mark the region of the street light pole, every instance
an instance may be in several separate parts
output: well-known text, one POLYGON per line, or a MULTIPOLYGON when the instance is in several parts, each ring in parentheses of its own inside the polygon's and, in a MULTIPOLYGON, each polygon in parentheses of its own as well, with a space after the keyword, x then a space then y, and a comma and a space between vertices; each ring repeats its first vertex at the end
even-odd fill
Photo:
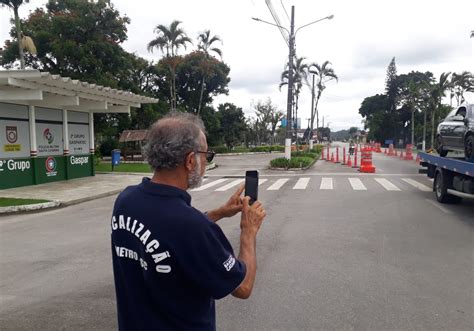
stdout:
POLYGON ((292 5, 291 12, 291 17, 289 39, 289 57, 288 80, 287 108, 287 123, 286 128, 285 151, 285 159, 291 159, 291 133, 292 121, 291 115, 293 96, 293 68, 294 46, 294 15, 295 9, 292 5))

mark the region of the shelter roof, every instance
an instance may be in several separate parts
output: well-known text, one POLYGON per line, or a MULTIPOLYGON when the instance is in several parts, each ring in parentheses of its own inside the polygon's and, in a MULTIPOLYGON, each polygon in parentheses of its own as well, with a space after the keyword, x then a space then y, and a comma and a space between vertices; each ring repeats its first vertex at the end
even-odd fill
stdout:
POLYGON ((142 103, 157 103, 158 99, 135 94, 131 92, 95 84, 85 82, 58 75, 54 75, 48 72, 41 72, 37 70, 0 70, 0 102, 7 102, 46 107, 98 113, 130 113, 130 107, 140 107, 142 103))
POLYGON ((120 136, 119 141, 120 142, 143 141, 148 139, 149 130, 124 130, 120 136))

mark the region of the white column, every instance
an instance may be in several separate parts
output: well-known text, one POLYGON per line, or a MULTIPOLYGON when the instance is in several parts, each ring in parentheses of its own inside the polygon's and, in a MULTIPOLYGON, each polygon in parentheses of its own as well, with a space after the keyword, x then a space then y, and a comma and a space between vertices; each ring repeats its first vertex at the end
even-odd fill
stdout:
POLYGON ((92 155, 95 151, 94 140, 94 122, 93 113, 91 110, 89 113, 89 133, 90 149, 90 153, 92 153, 92 155))
POLYGON ((313 148, 313 143, 314 143, 312 139, 310 139, 309 142, 309 147, 311 151, 313 148))
POLYGON ((30 154, 32 157, 36 157, 38 152, 37 151, 36 130, 36 125, 35 120, 36 122, 35 111, 35 106, 30 105, 28 106, 29 112, 29 121, 30 141, 30 154))
POLYGON ((289 138, 285 139, 285 158, 289 160, 290 158, 291 160, 291 140, 292 139, 289 138))
POLYGON ((69 155, 69 142, 68 123, 68 113, 66 109, 63 109, 63 142, 64 156, 69 155))

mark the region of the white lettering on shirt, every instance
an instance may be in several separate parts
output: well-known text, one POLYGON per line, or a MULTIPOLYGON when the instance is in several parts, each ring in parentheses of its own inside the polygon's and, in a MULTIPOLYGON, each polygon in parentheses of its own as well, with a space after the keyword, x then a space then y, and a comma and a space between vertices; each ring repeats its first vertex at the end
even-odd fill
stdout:
MULTIPOLYGON (((112 230, 124 230, 134 235, 139 239, 142 244, 146 247, 145 252, 152 255, 152 258, 155 264, 155 270, 159 273, 171 273, 171 266, 161 264, 161 261, 171 257, 168 251, 160 252, 155 252, 160 246, 159 241, 152 238, 152 232, 144 227, 146 226, 137 220, 134 220, 131 229, 130 227, 131 217, 127 217, 125 222, 125 215, 118 215, 118 223, 115 214, 111 221, 112 230), (151 236, 151 240, 149 240, 151 236)), ((115 249, 117 257, 126 258, 138 261, 143 269, 148 270, 146 261, 135 251, 128 248, 115 246, 115 249)))

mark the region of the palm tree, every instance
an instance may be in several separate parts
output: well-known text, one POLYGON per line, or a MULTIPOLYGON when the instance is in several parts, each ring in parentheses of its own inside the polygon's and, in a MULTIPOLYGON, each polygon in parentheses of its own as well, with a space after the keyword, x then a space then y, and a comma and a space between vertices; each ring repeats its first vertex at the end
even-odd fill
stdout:
POLYGON ((203 52, 205 56, 205 60, 203 74, 199 103, 198 108, 198 114, 199 116, 202 105, 202 101, 205 83, 206 78, 207 74, 207 63, 211 52, 216 53, 222 59, 222 53, 221 49, 212 46, 215 42, 223 42, 219 37, 215 35, 211 37, 209 29, 204 32, 198 35, 198 41, 199 39, 198 50, 203 52))
POLYGON ((28 3, 30 1, 28 0, 0 0, 0 5, 4 6, 9 7, 13 10, 14 14, 15 23, 15 27, 17 35, 18 45, 19 49, 20 63, 20 67, 21 69, 25 69, 24 53, 23 48, 22 41, 23 37, 21 29, 19 16, 18 12, 18 8, 24 3, 28 3))
POLYGON ((171 109, 176 111, 176 69, 178 62, 178 51, 181 46, 186 49, 187 43, 192 43, 191 39, 186 34, 182 28, 178 27, 181 21, 174 20, 169 27, 162 25, 157 25, 154 31, 157 35, 157 37, 149 42, 147 46, 148 51, 152 52, 154 48, 159 48, 165 55, 171 74, 170 94, 171 102, 171 109))
POLYGON ((436 112, 441 106, 442 98, 445 97, 446 91, 451 88, 451 83, 449 79, 451 72, 445 72, 440 75, 439 82, 433 85, 431 92, 431 101, 432 115, 431 122, 432 120, 431 127, 431 148, 435 148, 434 143, 435 125, 436 121, 435 116, 436 118, 436 112))
MULTIPOLYGON (((294 99, 292 103, 294 110, 294 127, 297 128, 297 117, 298 111, 299 95, 301 91, 303 84, 308 85, 307 78, 309 68, 307 64, 303 62, 307 59, 304 57, 299 57, 301 58, 296 58, 296 62, 293 67, 293 80, 294 90, 293 97, 294 99)), ((285 67, 286 69, 282 72, 281 77, 281 82, 279 88, 281 91, 281 87, 288 84, 289 72, 289 63, 285 67)), ((290 125, 290 123, 287 124, 290 125)))
POLYGON ((451 94, 451 100, 454 95, 456 97, 457 105, 458 106, 465 101, 464 96, 464 92, 474 92, 474 78, 473 74, 467 71, 464 71, 460 74, 453 73, 451 80, 452 87, 451 94))
POLYGON ((317 118, 317 127, 316 132, 318 132, 319 126, 319 121, 318 104, 322 93, 326 87, 326 83, 332 80, 338 81, 338 76, 335 74, 334 69, 329 67, 332 64, 328 61, 326 61, 321 65, 314 63, 309 66, 309 73, 316 75, 317 79, 317 91, 318 89, 315 107, 311 111, 311 129, 313 129, 315 114, 317 118))

